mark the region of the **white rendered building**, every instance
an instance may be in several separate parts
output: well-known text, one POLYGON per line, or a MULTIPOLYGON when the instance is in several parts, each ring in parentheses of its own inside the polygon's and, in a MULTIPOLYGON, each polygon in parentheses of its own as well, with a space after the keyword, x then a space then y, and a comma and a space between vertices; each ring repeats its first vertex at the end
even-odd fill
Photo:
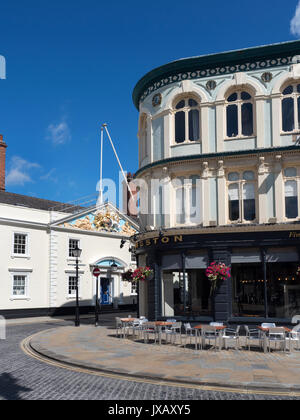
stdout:
POLYGON ((136 291, 130 282, 122 282, 122 273, 136 266, 135 258, 129 250, 130 246, 129 237, 136 232, 137 226, 134 220, 122 214, 110 204, 104 205, 99 208, 83 208, 5 192, 5 182, 2 182, 2 190, 0 190, 0 248, 1 252, 0 269, 0 315, 7 317, 15 317, 74 313, 75 300, 76 274, 75 259, 71 251, 78 245, 82 252, 79 262, 79 291, 81 312, 92 311, 95 305, 96 287, 96 280, 92 273, 94 267, 98 266, 101 270, 99 281, 99 297, 102 308, 134 308, 137 303, 136 291), (124 247, 119 247, 122 239, 126 241, 124 247))

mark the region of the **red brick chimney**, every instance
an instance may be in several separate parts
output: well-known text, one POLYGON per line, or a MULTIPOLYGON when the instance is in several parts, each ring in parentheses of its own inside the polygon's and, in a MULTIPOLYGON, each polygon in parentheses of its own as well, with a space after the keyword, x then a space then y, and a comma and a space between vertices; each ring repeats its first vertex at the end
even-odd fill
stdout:
POLYGON ((5 142, 3 140, 3 135, 0 135, 0 191, 5 191, 5 172, 6 154, 6 150, 7 146, 5 142))

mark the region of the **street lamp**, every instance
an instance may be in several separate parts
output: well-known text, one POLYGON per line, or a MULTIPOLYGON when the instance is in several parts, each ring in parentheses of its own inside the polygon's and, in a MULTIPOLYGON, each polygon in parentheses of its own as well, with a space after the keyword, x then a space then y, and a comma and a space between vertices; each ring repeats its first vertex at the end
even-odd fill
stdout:
POLYGON ((80 326, 80 320, 79 301, 79 289, 78 285, 79 281, 79 259, 81 255, 82 251, 81 248, 80 250, 77 243, 76 246, 72 251, 73 256, 76 258, 76 302, 75 321, 75 326, 78 327, 80 326))
POLYGON ((113 262, 110 267, 111 267, 112 270, 115 271, 118 269, 118 265, 116 263, 114 259, 113 262))

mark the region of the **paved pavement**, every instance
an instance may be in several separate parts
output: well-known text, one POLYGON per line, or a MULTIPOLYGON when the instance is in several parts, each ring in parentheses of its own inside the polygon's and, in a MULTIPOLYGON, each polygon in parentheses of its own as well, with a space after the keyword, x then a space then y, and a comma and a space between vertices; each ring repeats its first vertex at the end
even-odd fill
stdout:
POLYGON ((53 359, 69 363, 74 365, 106 372, 118 373, 139 378, 153 379, 199 385, 240 387, 246 389, 262 389, 294 391, 300 393, 300 352, 285 353, 281 351, 275 351, 269 354, 258 351, 249 351, 232 349, 219 351, 211 350, 195 350, 194 345, 189 348, 185 348, 180 345, 146 343, 142 340, 135 341, 116 337, 115 329, 107 327, 96 328, 92 326, 84 326, 77 328, 73 327, 55 328, 44 332, 32 338, 30 344, 34 350, 53 359))
MULTIPOLYGON (((0 400, 105 400, 126 401, 133 400, 137 401, 150 400, 155 401, 159 400, 164 401, 179 400, 183 401, 204 400, 259 400, 298 399, 290 396, 271 395, 267 393, 263 394, 231 392, 221 392, 217 390, 204 390, 197 388, 189 388, 159 384, 144 383, 121 379, 104 377, 60 368, 37 360, 25 354, 20 347, 20 343, 27 337, 50 328, 58 328, 58 323, 49 321, 48 323, 25 323, 21 325, 9 325, 7 331, 7 339, 0 342, 0 400)), ((102 318, 102 324, 110 325, 111 320, 102 318)), ((68 322, 61 322, 60 326, 70 326, 74 324, 68 322)))

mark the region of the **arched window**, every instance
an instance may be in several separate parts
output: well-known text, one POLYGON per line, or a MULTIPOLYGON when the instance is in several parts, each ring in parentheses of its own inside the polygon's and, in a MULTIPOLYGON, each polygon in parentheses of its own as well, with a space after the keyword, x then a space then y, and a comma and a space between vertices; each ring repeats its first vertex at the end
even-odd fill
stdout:
POLYGON ((227 131, 227 137, 232 138, 246 136, 251 136, 254 134, 253 111, 253 103, 252 96, 248 92, 242 91, 238 91, 231 94, 227 97, 226 103, 227 131))
POLYGON ((186 98, 178 101, 175 107, 175 143, 180 144, 186 142, 192 142, 200 140, 200 110, 199 103, 194 99, 190 98, 186 98))
POLYGON ((282 132, 291 132, 296 130, 300 130, 300 84, 291 84, 285 88, 282 92, 282 132))
POLYGON ((285 211, 287 219, 294 219, 298 218, 298 189, 297 172, 297 168, 286 168, 284 172, 285 194, 285 211))
POLYGON ((228 174, 228 190, 229 212, 229 220, 232 222, 244 222, 242 221, 250 222, 255 220, 256 218, 255 183, 255 177, 254 172, 250 171, 244 171, 243 173, 233 172, 228 174))

